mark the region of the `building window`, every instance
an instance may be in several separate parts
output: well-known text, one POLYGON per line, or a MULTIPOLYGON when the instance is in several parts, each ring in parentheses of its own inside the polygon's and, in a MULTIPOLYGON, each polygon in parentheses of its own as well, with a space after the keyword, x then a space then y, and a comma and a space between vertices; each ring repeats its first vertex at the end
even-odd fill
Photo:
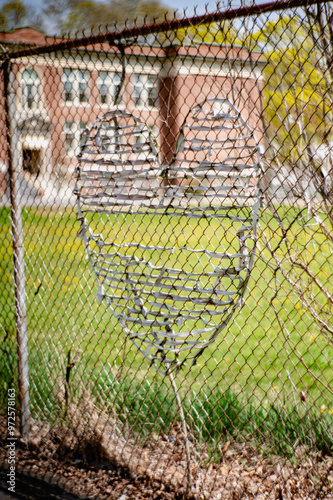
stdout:
POLYGON ((89 97, 89 86, 90 72, 85 70, 79 70, 65 69, 63 73, 64 99, 66 103, 79 104, 83 104, 88 103, 89 97))
POLYGON ((103 71, 104 72, 100 72, 99 77, 99 87, 100 103, 103 104, 109 104, 111 91, 110 93, 111 81, 111 79, 108 73, 103 71))
POLYGON ((73 122, 66 122, 65 125, 64 129, 65 133, 65 147, 67 152, 74 152, 74 148, 75 128, 75 123, 73 122))
POLYGON ((98 133, 98 137, 96 137, 96 144, 100 147, 100 151, 111 155, 116 154, 119 152, 123 137, 121 137, 119 133, 115 133, 114 128, 106 126, 105 128, 104 126, 99 129, 98 133))
POLYGON ((133 78, 133 86, 134 84, 133 93, 133 100, 135 105, 138 106, 142 106, 144 102, 143 95, 143 75, 134 75, 133 78))
POLYGON ((144 75, 133 75, 133 99, 135 106, 141 107, 140 106, 152 108, 157 106, 158 100, 158 84, 157 77, 153 76, 144 75))
POLYGON ((113 105, 115 102, 115 98, 119 89, 121 81, 120 74, 103 71, 100 71, 98 79, 98 83, 100 103, 102 105, 113 105))
POLYGON ((147 103, 149 107, 155 107, 157 106, 158 98, 158 86, 157 77, 148 77, 147 80, 146 91, 147 89, 147 103))
POLYGON ((32 69, 25 69, 22 73, 21 78, 22 106, 26 109, 33 110, 39 108, 40 104, 40 79, 36 71, 32 69))
POLYGON ((149 135, 147 130, 142 130, 142 128, 140 127, 135 127, 134 134, 134 140, 135 144, 133 146, 133 150, 137 152, 138 153, 142 153, 147 152, 147 143, 149 146, 149 135))
POLYGON ((134 130, 134 143, 132 146, 133 151, 141 157, 147 159, 153 155, 157 154, 158 143, 157 140, 158 129, 155 125, 151 126, 148 125, 148 128, 139 126, 136 126, 134 130))
POLYGON ((83 122, 75 123, 77 122, 66 122, 64 127, 65 141, 65 148, 67 153, 73 155, 77 155, 79 152, 79 148, 84 144, 86 135, 85 132, 87 128, 87 123, 83 122))
POLYGON ((154 145, 158 148, 159 140, 159 127, 155 125, 154 125, 149 126, 149 127, 151 134, 154 145))
POLYGON ((139 127, 135 127, 134 136, 136 146, 137 145, 143 145, 146 141, 146 135, 139 127))
POLYGON ((88 101, 89 92, 88 88, 89 78, 89 72, 87 71, 78 71, 78 78, 79 92, 78 90, 79 98, 79 102, 82 103, 87 103, 88 101))

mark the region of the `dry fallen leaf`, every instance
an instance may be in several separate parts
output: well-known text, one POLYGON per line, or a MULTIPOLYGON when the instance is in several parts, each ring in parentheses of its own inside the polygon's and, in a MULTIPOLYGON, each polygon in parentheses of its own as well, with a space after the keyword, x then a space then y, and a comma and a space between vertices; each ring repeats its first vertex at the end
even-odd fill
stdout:
POLYGON ((229 447, 231 443, 230 441, 227 441, 222 449, 222 452, 225 453, 227 452, 229 447))

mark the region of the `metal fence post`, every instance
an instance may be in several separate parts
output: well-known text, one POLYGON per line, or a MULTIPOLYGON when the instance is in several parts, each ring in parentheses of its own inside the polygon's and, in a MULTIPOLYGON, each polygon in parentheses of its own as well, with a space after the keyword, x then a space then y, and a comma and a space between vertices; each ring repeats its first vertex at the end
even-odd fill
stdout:
POLYGON ((17 336, 18 377, 19 393, 20 417, 20 427, 21 437, 24 439, 28 438, 30 429, 29 384, 28 352, 27 331, 26 304, 24 261, 24 249, 22 215, 20 184, 21 174, 20 158, 18 144, 18 136, 15 112, 15 77, 11 67, 10 61, 5 61, 3 65, 4 85, 6 133, 7 145, 7 153, 10 189, 13 251, 14 273, 16 326, 17 336))

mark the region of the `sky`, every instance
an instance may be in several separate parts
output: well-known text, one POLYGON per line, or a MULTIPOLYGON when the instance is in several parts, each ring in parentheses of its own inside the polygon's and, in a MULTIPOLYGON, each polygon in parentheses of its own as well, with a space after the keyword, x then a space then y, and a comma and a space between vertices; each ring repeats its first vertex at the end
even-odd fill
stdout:
MULTIPOLYGON (((204 14, 206 3, 208 6, 208 12, 212 12, 216 10, 216 1, 214 0, 180 0, 161 0, 161 4, 162 3, 169 7, 173 10, 178 10, 181 14, 186 7, 187 9, 187 16, 192 16, 194 13, 194 7, 197 7, 197 14, 204 14)), ((43 0, 23 0, 23 3, 31 5, 40 8, 43 4, 43 0)), ((0 0, 0 8, 6 3, 11 0, 0 0)), ((221 4, 223 7, 223 0, 221 4)))
MULTIPOLYGON (((191 17, 195 15, 200 15, 213 12, 217 10, 217 0, 160 0, 161 3, 178 13, 178 17, 191 17), (184 9, 186 9, 185 14, 184 9)), ((40 12, 45 0, 20 0, 27 6, 31 6, 40 12)), ((238 8, 240 0, 220 0, 220 10, 224 11, 226 2, 231 3, 234 8, 238 8)), ((45 23, 47 35, 55 35, 54 28, 52 21, 45 23)), ((0 9, 5 4, 13 0, 0 0, 0 9)), ((98 0, 106 2, 109 0, 98 0)), ((261 2, 264 0, 259 0, 257 1, 261 2)))

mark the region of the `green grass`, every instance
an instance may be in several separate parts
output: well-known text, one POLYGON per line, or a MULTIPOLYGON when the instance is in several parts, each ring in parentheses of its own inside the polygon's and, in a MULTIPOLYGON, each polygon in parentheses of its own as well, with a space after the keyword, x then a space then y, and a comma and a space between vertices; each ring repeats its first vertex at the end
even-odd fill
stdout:
MULTIPOLYGON (((233 421, 239 435, 248 433, 268 436, 272 430, 269 426, 265 434, 262 429, 267 419, 290 436, 290 442, 295 442, 305 420, 298 392, 305 391, 313 417, 305 422, 312 428, 317 417, 318 427, 333 410, 332 394, 333 380, 333 348, 300 304, 299 299, 279 276, 282 286, 276 287, 276 272, 258 257, 249 284, 245 304, 213 345, 208 348, 199 360, 199 364, 190 370, 186 368, 177 376, 180 389, 184 394, 198 394, 192 402, 190 412, 203 412, 209 416, 201 427, 200 438, 217 440, 224 431, 232 435, 227 423, 233 421), (219 422, 224 409, 210 416, 210 403, 204 403, 207 390, 213 400, 229 401, 229 417, 219 422), (290 429, 285 423, 288 419, 294 421, 290 429), (230 398, 236 398, 231 406, 230 398)), ((148 419, 146 412, 140 416, 139 388, 145 391, 145 384, 161 384, 161 379, 125 337, 120 326, 112 316, 105 303, 96 301, 97 287, 86 257, 82 240, 77 237, 80 228, 74 211, 57 212, 28 209, 23 212, 24 225, 25 263, 32 404, 34 414, 55 418, 58 411, 57 392, 63 383, 67 353, 81 349, 80 366, 81 380, 93 380, 96 393, 109 400, 108 392, 113 391, 114 380, 126 381, 121 384, 122 401, 130 415, 141 424, 148 419)), ((0 341, 6 336, 6 345, 11 347, 12 358, 15 342, 15 318, 12 249, 10 230, 10 212, 6 209, 0 209, 0 341)), ((306 251, 315 255, 314 265, 325 280, 329 278, 331 253, 319 231, 311 248, 307 243, 306 251)), ((158 403, 150 405, 151 421, 168 421, 172 395, 162 401, 163 393, 152 396, 158 403)), ((272 241, 279 242, 279 229, 274 220, 262 221, 264 231, 272 241)), ((301 220, 290 235, 301 249, 310 236, 301 228, 301 220)), ((184 241, 200 231, 192 219, 191 227, 183 226, 184 241)), ((8 381, 7 355, 1 350, 0 369, 7 370, 4 380, 8 381)), ((204 237, 210 239, 216 228, 205 227, 204 237)), ((165 231, 165 238, 176 236, 170 225, 165 231)), ((272 264, 270 257, 264 249, 265 260, 272 264)), ((282 256, 285 249, 282 243, 278 250, 282 256)), ((141 228, 149 227, 147 216, 141 228)), ((2 403, 6 388, 2 381, 2 403)), ((125 224, 120 230, 128 234, 125 224)), ((133 234, 134 239, 140 237, 138 232, 133 234)))
MULTIPOLYGON (((296 447, 307 453, 321 452, 325 456, 333 453, 333 412, 314 409, 306 403, 298 404, 275 402, 269 402, 264 406, 246 393, 237 394, 229 390, 223 391, 216 387, 202 387, 199 393, 180 391, 183 401, 185 416, 189 430, 196 443, 207 451, 208 459, 220 461, 226 441, 232 440, 249 443, 257 447, 261 453, 279 455, 293 459, 296 447)), ((137 381, 127 375, 123 378, 110 377, 108 373, 94 370, 87 376, 86 366, 81 363, 74 367, 69 384, 70 401, 77 406, 84 416, 87 397, 97 405, 117 419, 118 428, 122 428, 126 435, 137 436, 143 445, 161 438, 165 439, 172 434, 175 422, 179 420, 175 398, 167 378, 163 379, 157 377, 152 381, 137 381)), ((43 418, 53 425, 66 423, 66 407, 64 395, 60 389, 65 377, 65 359, 55 359, 49 354, 48 361, 53 368, 46 376, 44 366, 45 354, 41 357, 35 352, 34 359, 41 361, 32 365, 30 381, 33 417, 39 419, 42 410, 43 418)), ((17 380, 11 380, 11 375, 8 369, 2 380, 7 387, 13 383, 17 386, 17 380)), ((7 366, 2 352, 0 356, 0 365, 7 366)), ((5 400, 0 402, 5 406, 5 400)))
MULTIPOLYGON (((319 414, 305 405, 271 403, 265 408, 252 401, 248 396, 234 393, 229 390, 224 392, 216 387, 211 390, 203 387, 199 394, 193 393, 184 398, 185 413, 188 426, 196 439, 203 444, 208 444, 217 458, 221 455, 221 450, 227 440, 249 441, 256 444, 267 453, 271 452, 290 457, 294 454, 296 446, 304 446, 309 450, 321 451, 325 455, 333 452, 333 416, 328 412, 319 414)), ((113 407, 125 420, 130 429, 150 440, 154 432, 160 435, 169 433, 175 420, 179 420, 177 414, 175 399, 167 383, 147 382, 137 383, 126 379, 119 384, 114 384, 113 407), (122 400, 122 407, 118 405, 122 400)))

